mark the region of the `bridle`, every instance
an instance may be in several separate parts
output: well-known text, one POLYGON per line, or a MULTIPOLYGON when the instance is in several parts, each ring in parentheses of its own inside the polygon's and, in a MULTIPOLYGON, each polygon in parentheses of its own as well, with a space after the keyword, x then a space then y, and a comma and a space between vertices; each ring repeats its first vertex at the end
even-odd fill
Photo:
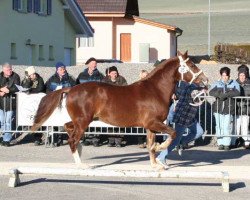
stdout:
POLYGON ((179 62, 180 60, 180 65, 178 70, 179 72, 180 74, 181 72, 181 80, 183 80, 184 74, 188 72, 190 72, 192 74, 192 78, 190 82, 189 82, 190 84, 204 71, 200 70, 199 72, 195 73, 188 67, 187 62, 190 59, 188 58, 185 60, 183 60, 182 56, 178 56, 179 62))
MULTIPOLYGON (((183 60, 182 56, 178 56, 180 63, 179 69, 178 70, 180 74, 181 72, 181 80, 183 80, 184 74, 188 72, 190 72, 192 74, 192 78, 190 82, 189 82, 190 84, 204 71, 200 70, 196 73, 195 73, 188 67, 187 62, 190 59, 188 58, 185 60, 183 60)), ((194 101, 198 98, 199 99, 197 103, 189 103, 191 104, 189 105, 195 106, 199 106, 205 101, 205 97, 203 100, 200 100, 201 97, 204 96, 202 97, 206 96, 206 92, 203 90, 201 91, 197 92, 193 98, 193 101, 196 102, 194 101)))

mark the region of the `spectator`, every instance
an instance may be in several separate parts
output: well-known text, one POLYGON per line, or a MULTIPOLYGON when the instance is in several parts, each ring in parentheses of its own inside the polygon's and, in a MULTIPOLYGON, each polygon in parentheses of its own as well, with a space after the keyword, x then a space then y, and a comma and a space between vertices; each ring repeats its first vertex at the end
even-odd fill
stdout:
POLYGON ((77 80, 76 79, 77 84, 80 84, 86 82, 96 81, 101 82, 104 77, 102 73, 101 74, 97 68, 97 62, 95 58, 92 57, 88 59, 85 64, 87 65, 87 68, 82 72, 78 75, 77 80))
POLYGON ((122 86, 127 85, 127 81, 126 80, 123 76, 119 75, 118 70, 115 66, 111 66, 113 67, 108 68, 108 76, 107 76, 103 79, 103 83, 104 82, 114 85, 118 85, 122 86))
MULTIPOLYGON (((138 142, 139 148, 146 148, 146 136, 144 135, 139 135, 138 138, 138 142)), ((145 78, 148 74, 148 71, 146 70, 141 70, 140 74, 139 75, 140 80, 141 79, 145 78)))
POLYGON ((55 90, 61 89, 67 87, 73 87, 76 83, 74 78, 70 75, 68 73, 66 69, 66 66, 61 62, 57 62, 56 65, 56 73, 49 78, 45 85, 46 85, 46 93, 48 93, 55 90))
POLYGON ((239 96, 240 94, 240 87, 237 81, 230 79, 230 70, 228 67, 224 67, 220 69, 220 73, 221 77, 219 81, 216 82, 211 86, 210 95, 216 97, 216 101, 214 107, 213 105, 214 110, 214 114, 216 123, 216 132, 218 148, 220 150, 230 150, 231 142, 231 137, 225 137, 226 135, 230 135, 232 134, 233 126, 233 116, 235 112, 234 99, 231 97, 239 96))
MULTIPOLYGON (((236 131, 237 135, 247 136, 248 135, 249 125, 250 105, 250 103, 249 99, 243 99, 238 99, 237 102, 237 112, 236 127, 236 131)), ((240 96, 250 96, 250 80, 248 76, 248 68, 242 67, 241 68, 242 64, 238 69, 238 78, 236 81, 239 83, 240 87, 240 96)), ((235 143, 235 147, 237 147, 240 142, 243 138, 244 146, 244 147, 248 149, 250 148, 249 143, 250 145, 250 137, 245 137, 241 138, 238 138, 235 143)))
MULTIPOLYGON (((108 76, 103 79, 103 82, 109 83, 109 84, 122 86, 127 85, 127 81, 126 80, 123 76, 119 75, 117 68, 114 66, 113 66, 108 69, 108 76)), ((110 135, 108 139, 108 146, 111 147, 115 146, 118 147, 122 147, 122 143, 123 137, 122 135, 110 135)), ((116 132, 119 130, 113 130, 116 132)))
POLYGON ((28 93, 31 94, 43 92, 45 92, 45 86, 43 78, 37 73, 36 72, 34 67, 32 66, 31 66, 25 69, 25 76, 21 83, 22 87, 27 88, 29 88, 28 93))
MULTIPOLYGON (((76 83, 74 78, 70 75, 68 73, 66 69, 66 66, 61 62, 57 62, 56 65, 56 70, 55 74, 51 76, 48 80, 45 85, 46 87, 46 93, 52 92, 52 91, 60 89, 67 87, 73 87, 76 83)), ((54 134, 54 146, 60 146, 63 142, 62 135, 60 134, 54 134)))
MULTIPOLYGON (((22 87, 27 88, 29 88, 28 93, 30 94, 34 94, 38 93, 45 92, 45 86, 43 78, 37 73, 36 72, 34 67, 32 66, 31 66, 25 69, 25 76, 21 83, 22 87)), ((34 134, 35 140, 34 145, 37 146, 42 144, 42 138, 43 134, 41 133, 36 133, 34 134)))
MULTIPOLYGON (((86 61, 85 65, 87 65, 87 68, 82 72, 78 75, 76 82, 79 84, 83 83, 96 81, 97 82, 101 82, 104 77, 102 73, 97 69, 97 62, 95 58, 91 57, 86 61)), ((100 138, 99 135, 91 134, 85 136, 82 144, 86 146, 91 145, 95 146, 93 147, 98 147, 100 142, 100 138)))
POLYGON ((238 72, 242 70, 244 70, 246 72, 246 76, 249 80, 249 68, 244 64, 240 65, 238 68, 238 72))
MULTIPOLYGON (((171 152, 175 147, 179 145, 181 141, 187 144, 192 141, 200 137, 201 137, 204 132, 200 124, 197 120, 197 115, 198 109, 199 107, 192 104, 194 99, 193 98, 194 95, 197 91, 204 90, 195 83, 190 84, 186 82, 182 81, 181 80, 178 90, 179 95, 178 96, 178 102, 176 105, 173 117, 173 122, 175 123, 176 137, 170 145, 170 146, 161 152, 156 159, 157 163, 164 167, 165 169, 169 167, 168 166, 166 162, 166 158, 169 152, 171 152), (188 135, 184 137, 182 137, 186 130, 187 129, 191 130, 190 131, 188 135)), ((165 144, 163 142, 162 144, 155 148, 155 150, 159 150, 164 149, 165 144)))
POLYGON ((11 131, 12 129, 12 124, 14 121, 16 105, 15 97, 16 98, 15 92, 19 92, 16 86, 14 85, 20 85, 20 79, 19 75, 14 72, 13 73, 12 67, 13 66, 8 63, 4 63, 2 67, 2 71, 0 74, 0 117, 1 129, 4 130, 3 137, 2 145, 7 147, 10 146, 10 142, 12 138, 12 133, 10 132, 4 132, 7 131, 11 131))

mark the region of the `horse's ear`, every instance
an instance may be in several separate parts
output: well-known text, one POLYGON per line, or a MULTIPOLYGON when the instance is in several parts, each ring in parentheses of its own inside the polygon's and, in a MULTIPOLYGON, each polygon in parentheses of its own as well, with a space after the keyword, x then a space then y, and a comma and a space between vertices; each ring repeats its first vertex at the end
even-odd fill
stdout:
POLYGON ((182 56, 182 54, 178 49, 177 54, 177 56, 182 56))
POLYGON ((188 50, 184 53, 184 57, 187 58, 188 56, 188 50))

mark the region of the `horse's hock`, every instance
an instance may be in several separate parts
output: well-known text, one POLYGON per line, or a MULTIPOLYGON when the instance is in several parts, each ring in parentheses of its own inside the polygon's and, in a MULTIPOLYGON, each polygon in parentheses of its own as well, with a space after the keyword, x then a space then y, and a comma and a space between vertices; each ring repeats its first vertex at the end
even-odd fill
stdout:
POLYGON ((150 178, 179 178, 183 179, 187 178, 198 179, 215 179, 221 181, 222 185, 223 192, 230 192, 229 181, 229 176, 228 172, 216 171, 180 171, 168 170, 164 171, 142 170, 119 170, 95 169, 65 168, 46 168, 24 167, 19 167, 9 171, 10 177, 9 181, 8 186, 13 188, 17 186, 21 183, 20 176, 21 174, 44 175, 64 175, 73 176, 106 177, 117 177, 150 178))

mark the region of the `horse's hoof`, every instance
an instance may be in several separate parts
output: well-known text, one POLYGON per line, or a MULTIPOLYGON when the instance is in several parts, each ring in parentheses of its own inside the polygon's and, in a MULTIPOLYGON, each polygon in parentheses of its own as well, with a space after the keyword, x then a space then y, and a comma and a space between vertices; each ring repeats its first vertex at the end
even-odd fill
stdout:
POLYGON ((164 171, 169 169, 167 168, 166 168, 161 165, 157 164, 156 170, 160 171, 164 171))
POLYGON ((161 159, 156 158, 156 161, 158 165, 160 171, 160 169, 162 169, 166 170, 169 169, 169 165, 164 161, 159 160, 161 159))

